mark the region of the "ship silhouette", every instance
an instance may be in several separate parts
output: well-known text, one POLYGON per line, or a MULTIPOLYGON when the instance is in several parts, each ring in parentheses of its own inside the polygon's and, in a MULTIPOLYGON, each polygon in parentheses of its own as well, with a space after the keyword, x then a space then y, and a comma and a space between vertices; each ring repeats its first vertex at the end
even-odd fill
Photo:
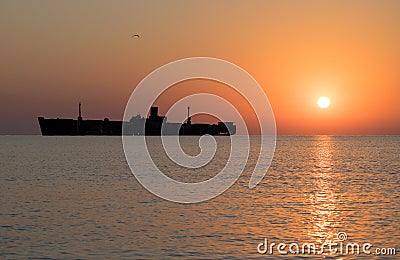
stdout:
POLYGON ((38 117, 39 125, 43 136, 83 136, 87 135, 100 136, 142 135, 150 136, 171 135, 194 135, 198 136, 207 134, 212 135, 232 135, 236 133, 236 125, 232 122, 219 122, 216 124, 191 124, 190 108, 188 106, 188 115, 185 123, 179 123, 167 122, 167 117, 158 115, 158 107, 151 107, 149 116, 145 118, 140 115, 132 117, 130 121, 112 121, 107 118, 101 120, 83 119, 81 112, 81 103, 79 103, 78 114, 77 119, 51 118, 38 117))

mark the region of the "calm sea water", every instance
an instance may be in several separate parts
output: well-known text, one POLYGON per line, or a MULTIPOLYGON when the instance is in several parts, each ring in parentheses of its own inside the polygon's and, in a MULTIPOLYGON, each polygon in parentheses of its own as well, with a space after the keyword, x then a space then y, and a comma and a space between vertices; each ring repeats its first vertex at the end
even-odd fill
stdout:
MULTIPOLYGON (((253 189, 247 187, 255 157, 252 153, 248 165, 239 180, 223 194, 207 202, 187 205, 169 202, 152 195, 139 184, 127 166, 120 137, 50 137, 30 136, 0 137, 1 172, 0 256, 5 258, 102 259, 150 258, 154 259, 179 258, 225 259, 230 258, 278 258, 280 253, 262 255, 257 252, 257 245, 267 238, 269 243, 314 243, 319 247, 325 242, 334 242, 338 232, 347 232, 348 239, 344 242, 371 243, 376 248, 396 248, 399 256, 400 242, 400 137, 340 137, 322 136, 300 137, 279 137, 276 152, 270 170, 260 185, 253 189)), ((226 147, 229 139, 219 138, 217 143, 221 148, 212 162, 202 171, 186 174, 164 159, 161 151, 155 145, 151 152, 159 159, 158 165, 168 171, 171 177, 188 181, 199 181, 215 175, 226 160, 226 147)), ((189 153, 195 153, 198 149, 196 137, 189 137, 183 140, 189 153)), ((326 253, 315 257, 348 258, 334 253, 326 253)), ((349 258, 360 257, 372 258, 371 255, 353 255, 349 258)), ((304 258, 309 256, 301 254, 285 257, 304 258)), ((381 259, 391 259, 395 256, 382 256, 381 259)), ((254 137, 253 143, 256 148, 258 139, 254 137)))

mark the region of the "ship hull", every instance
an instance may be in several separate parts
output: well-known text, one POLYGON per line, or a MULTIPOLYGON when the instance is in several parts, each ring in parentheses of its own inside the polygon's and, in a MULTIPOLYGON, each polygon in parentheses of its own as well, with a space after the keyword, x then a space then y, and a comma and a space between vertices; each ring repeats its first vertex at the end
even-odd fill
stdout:
POLYGON ((170 123, 154 122, 150 120, 141 121, 141 122, 130 121, 130 122, 102 120, 86 120, 64 119, 50 119, 39 117, 38 120, 41 132, 43 136, 85 136, 89 135, 96 136, 121 136, 123 132, 126 135, 144 135, 149 136, 172 135, 191 135, 196 136, 208 134, 211 135, 230 135, 236 133, 236 127, 232 126, 228 129, 223 123, 215 124, 186 124, 170 123))
POLYGON ((38 119, 41 132, 43 136, 71 136, 96 135, 117 136, 122 135, 122 121, 94 120, 85 120, 63 119, 47 119, 40 116, 38 119))

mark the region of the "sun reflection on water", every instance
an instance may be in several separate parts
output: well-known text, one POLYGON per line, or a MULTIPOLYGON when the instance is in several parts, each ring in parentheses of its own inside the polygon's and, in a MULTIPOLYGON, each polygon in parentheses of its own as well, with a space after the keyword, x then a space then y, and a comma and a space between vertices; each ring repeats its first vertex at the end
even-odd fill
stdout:
MULTIPOLYGON (((334 164, 333 153, 333 142, 332 137, 326 136, 321 136, 315 141, 318 143, 313 151, 315 163, 315 169, 311 174, 311 181, 313 185, 313 191, 309 194, 308 199, 310 203, 311 218, 309 223, 308 236, 313 243, 319 248, 324 243, 332 243, 337 242, 336 235, 341 224, 341 220, 340 201, 337 194, 332 186, 335 175, 332 171, 332 168, 334 164)), ((325 254, 329 254, 329 252, 325 252, 325 254)))

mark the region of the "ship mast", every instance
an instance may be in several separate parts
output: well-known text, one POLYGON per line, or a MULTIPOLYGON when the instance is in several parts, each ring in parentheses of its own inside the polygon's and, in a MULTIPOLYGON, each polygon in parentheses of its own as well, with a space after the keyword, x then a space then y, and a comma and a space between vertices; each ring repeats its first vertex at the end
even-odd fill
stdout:
POLYGON ((187 114, 187 124, 190 125, 191 123, 190 110, 190 106, 188 106, 187 109, 188 113, 187 114))
POLYGON ((82 121, 81 110, 81 104, 79 101, 79 108, 78 112, 79 110, 78 120, 82 121))

